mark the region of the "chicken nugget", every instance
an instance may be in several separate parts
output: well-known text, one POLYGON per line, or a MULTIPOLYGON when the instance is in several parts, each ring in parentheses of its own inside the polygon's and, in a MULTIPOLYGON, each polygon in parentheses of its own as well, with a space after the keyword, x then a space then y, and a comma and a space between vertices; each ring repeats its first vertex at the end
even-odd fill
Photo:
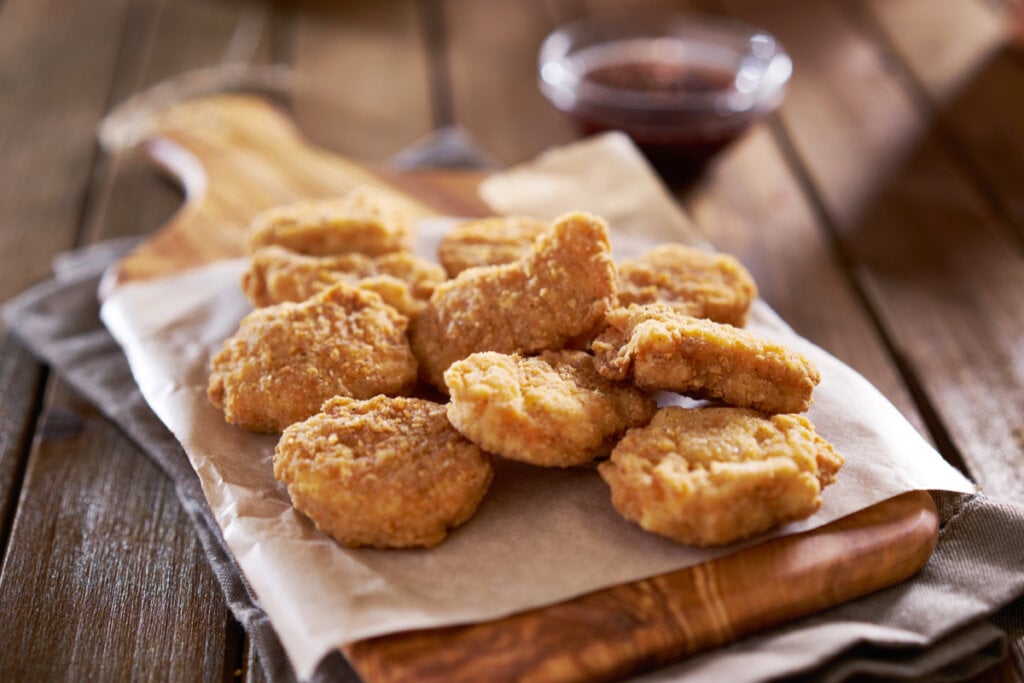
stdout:
POLYGON ((394 194, 370 187, 360 187, 340 199, 302 201, 264 211, 257 215, 250 225, 247 246, 250 253, 263 246, 277 245, 298 253, 315 256, 322 256, 349 253, 360 253, 372 256, 411 250, 415 213, 401 198, 394 194))
POLYGON ((493 474, 489 455, 459 434, 448 422, 443 405, 416 398, 391 398, 379 396, 365 401, 339 397, 325 403, 321 412, 284 430, 274 454, 274 476, 286 485, 294 506, 325 532, 344 545, 354 547, 398 548, 435 546, 445 538, 448 530, 462 525, 472 516, 489 487, 493 474))
POLYGON ((409 252, 397 252, 375 257, 354 253, 318 257, 296 253, 278 246, 259 247, 252 255, 250 266, 242 278, 242 289, 254 306, 261 307, 289 301, 302 301, 339 282, 343 282, 378 293, 390 305, 407 317, 414 317, 422 310, 437 284, 447 279, 443 269, 409 252))
POLYGON ((451 363, 479 351, 530 353, 563 347, 568 340, 590 332, 602 324, 606 313, 615 302, 615 267, 611 257, 607 225, 601 218, 578 212, 562 217, 535 241, 528 256, 509 264, 471 269, 439 285, 413 327, 412 340, 425 379, 442 391, 446 390, 443 373, 451 363))
POLYGON ((806 518, 821 508, 821 490, 833 482, 844 460, 827 441, 817 435, 812 424, 803 416, 787 414, 767 417, 750 410, 729 407, 688 409, 673 406, 660 409, 647 427, 629 431, 612 452, 610 460, 599 465, 599 473, 610 486, 613 506, 625 517, 645 529, 691 546, 721 545, 762 532, 785 523, 806 518))
POLYGON ((532 245, 536 238, 551 227, 549 222, 522 216, 494 216, 465 222, 455 226, 443 236, 438 248, 438 259, 450 277, 454 277, 470 267, 500 265, 515 261, 529 254, 532 245))
POLYGON ((511 459, 543 466, 565 467, 584 464, 609 452, 616 441, 629 428, 646 424, 657 410, 656 401, 630 383, 609 381, 596 373, 591 355, 581 351, 546 351, 537 358, 488 352, 476 353, 452 364, 444 374, 451 398, 447 411, 449 420, 462 434, 488 451, 511 459))
POLYGON ((408 320, 382 301, 379 295, 340 283, 301 303, 284 303, 255 310, 242 320, 238 331, 224 342, 222 349, 212 359, 207 393, 212 404, 223 411, 226 421, 252 431, 277 432, 316 413, 324 401, 338 395, 365 398, 378 394, 402 393, 414 385, 418 367, 405 336, 408 320))
POLYGON ((619 265, 619 301, 621 306, 662 302, 687 315, 742 327, 745 323, 751 303, 757 294, 757 288, 751 275, 735 257, 727 254, 710 253, 680 244, 663 244, 635 259, 624 260, 619 265))
POLYGON ((684 315, 663 304, 618 308, 607 315, 608 327, 594 340, 595 366, 602 376, 614 380, 630 378, 641 388, 677 392, 696 398, 718 399, 731 405, 755 409, 767 413, 793 413, 805 411, 811 405, 813 388, 820 382, 820 375, 812 362, 801 354, 746 330, 684 315))

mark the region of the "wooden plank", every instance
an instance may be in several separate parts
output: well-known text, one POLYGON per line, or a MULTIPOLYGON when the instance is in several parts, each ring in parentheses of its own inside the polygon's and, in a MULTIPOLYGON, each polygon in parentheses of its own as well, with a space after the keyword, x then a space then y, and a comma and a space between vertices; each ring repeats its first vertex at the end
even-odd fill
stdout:
POLYGON ((485 152, 500 163, 507 164, 525 161, 546 148, 569 141, 578 136, 578 130, 544 99, 537 86, 537 53, 543 37, 566 17, 553 4, 527 3, 509 0, 482 3, 471 0, 448 0, 443 3, 446 37, 446 55, 449 67, 453 113, 455 122, 464 127, 485 152))
POLYGON ((834 252, 827 231, 787 164, 768 124, 756 127, 716 160, 688 201, 691 214, 709 240, 718 248, 736 254, 754 275, 761 296, 796 330, 859 371, 886 395, 922 433, 927 433, 908 392, 873 323, 834 252))
POLYGON ((948 0, 939 12, 933 11, 934 5, 924 0, 865 0, 866 13, 907 68, 912 83, 922 91, 926 115, 939 121, 952 152, 966 165, 972 178, 1018 231, 1019 236, 1024 238, 1024 196, 1020 191, 1024 178, 1024 138, 1020 134, 1020 121, 1024 119, 1024 63, 1020 58, 1020 48, 1011 46, 1012 26, 1008 16, 1010 8, 981 0, 948 0))
POLYGON ((810 177, 828 181, 815 184, 832 218, 837 224, 853 224, 899 169, 899 164, 921 140, 926 129, 906 92, 893 77, 890 68, 874 44, 852 30, 839 4, 823 0, 759 3, 752 0, 723 0, 723 6, 732 14, 762 26, 776 34, 794 59, 794 74, 779 116, 810 177))
POLYGON ((223 677, 226 612, 220 591, 169 480, 94 409, 59 382, 49 392, 40 428, 30 459, 0 578, 0 608, 5 616, 0 625, 0 671, 36 679, 123 680, 162 678, 173 680, 217 680, 223 677))
POLYGON ((53 0, 7 0, 0 8, 0 143, 5 159, 0 168, 0 253, 19 256, 6 259, 0 274, 0 301, 5 300, 31 283, 46 277, 51 256, 75 244, 85 190, 96 150, 94 130, 106 106, 129 0, 100 0, 88 3, 70 3, 53 0))
POLYGON ((850 22, 834 2, 777 2, 766 4, 728 0, 728 8, 775 31, 794 56, 797 76, 781 115, 787 133, 860 284, 891 339, 896 354, 903 358, 922 388, 922 401, 936 411, 930 424, 946 455, 955 459, 960 453, 979 482, 992 494, 1021 498, 1024 486, 1018 475, 1023 450, 1019 410, 1010 407, 1024 405, 1024 360, 1018 340, 1024 336, 1024 319, 1020 316, 1019 292, 1024 290, 1024 262, 1006 224, 994 216, 939 140, 924 138, 925 122, 887 65, 885 54, 850 22))
POLYGON ((0 395, 4 396, 3 409, 0 413, 0 555, 2 555, 13 516, 21 483, 21 477, 37 412, 44 373, 42 369, 19 343, 9 334, 4 334, 0 342, 0 395))
POLYGON ((428 133, 433 128, 428 55, 417 1, 399 0, 394 2, 315 3, 306 5, 293 20, 294 28, 289 40, 294 50, 290 60, 302 83, 291 100, 294 116, 301 130, 316 144, 353 158, 374 161, 383 160, 428 133))
MULTIPOLYGON (((166 2, 162 0, 137 0, 129 16, 111 100, 115 107, 131 97, 169 79, 200 69, 214 68, 236 53, 257 63, 267 62, 270 58, 269 26, 275 17, 269 7, 231 3, 212 3, 193 0, 186 2, 166 2), (191 38, 182 42, 183 34, 191 38)), ((89 194, 83 242, 149 232, 166 222, 182 202, 182 190, 155 174, 129 150, 116 154, 110 150, 100 158, 89 194)))

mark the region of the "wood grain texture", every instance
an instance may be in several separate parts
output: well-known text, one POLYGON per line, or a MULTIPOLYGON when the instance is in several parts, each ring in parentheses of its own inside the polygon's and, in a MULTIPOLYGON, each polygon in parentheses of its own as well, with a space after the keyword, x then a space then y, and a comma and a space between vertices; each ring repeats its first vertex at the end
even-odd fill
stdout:
POLYGON ((0 625, 0 679, 9 680, 216 680, 222 677, 225 648, 223 624, 228 621, 224 603, 195 535, 178 502, 170 481, 100 414, 58 382, 50 392, 28 464, 19 505, 0 576, 0 610, 5 616, 0 625))
POLYGON ((467 130, 485 152, 503 164, 518 163, 531 158, 546 148, 567 142, 579 136, 579 132, 544 99, 537 86, 537 54, 543 37, 566 17, 554 7, 555 3, 523 3, 516 0, 500 0, 484 3, 467 0, 446 0, 436 4, 442 7, 449 47, 446 56, 449 71, 454 121, 467 130), (481 26, 501 26, 500 30, 481 30, 481 26))
POLYGON ((0 254, 18 254, 18 258, 6 258, 0 273, 0 302, 49 274, 49 258, 76 243, 82 204, 96 150, 94 130, 106 106, 129 0, 99 0, 94 3, 65 3, 54 0, 8 0, 0 6, 0 138, 5 158, 0 166, 0 254))
MULTIPOLYGON (((242 95, 225 95, 185 102, 153 115, 152 134, 146 144, 146 153, 184 186, 185 202, 168 223, 111 271, 103 289, 124 281, 142 279, 241 254, 246 229, 253 216, 265 209, 299 200, 337 197, 359 185, 373 185, 387 190, 389 186, 377 176, 354 163, 310 145, 282 113, 263 99, 242 95)), ((433 211, 416 201, 413 206, 425 216, 433 211)))
MULTIPOLYGON (((257 63, 270 62, 269 36, 273 15, 269 8, 225 2, 137 0, 131 6, 113 86, 111 105, 116 108, 130 98, 168 79, 200 69, 215 68, 225 60, 244 56, 257 63)), ((89 192, 81 241, 86 243, 123 236, 148 233, 166 222, 181 203, 181 189, 155 174, 129 150, 106 150, 98 162, 89 192)))
POLYGON ((921 404, 935 411, 928 421, 944 455, 953 461, 962 459, 987 492, 1018 499, 1024 497, 1024 481, 1017 475, 1024 448, 1019 410, 1013 407, 1024 405, 1024 360, 1018 340, 1024 337, 1024 323, 1017 314, 1024 285, 1024 257, 1011 229, 965 177, 946 147, 927 132, 928 121, 901 86, 890 57, 831 2, 800 3, 799 13, 782 0, 770 6, 737 0, 728 0, 729 9, 760 22, 778 34, 793 55, 798 69, 810 72, 805 80, 793 80, 793 98, 783 105, 781 121, 857 282, 875 311, 897 357, 920 388, 921 404), (807 31, 808 21, 815 22, 815 31, 807 31))
POLYGON ((293 50, 287 60, 301 76, 300 86, 292 94, 292 108, 297 124, 317 146, 351 157, 371 162, 383 160, 431 131, 434 126, 430 54, 423 24, 424 3, 413 0, 390 0, 389 2, 299 3, 303 11, 294 18, 288 40, 293 50))
POLYGON ((38 407, 44 374, 43 369, 18 342, 14 337, 7 333, 0 338, 0 395, 4 396, 3 408, 0 412, 0 557, 3 552, 16 506, 24 462, 27 456, 38 407))
POLYGON ((969 174, 968 180, 977 183, 981 192, 989 197, 1015 228, 1020 238, 1024 240, 1024 144, 1017 134, 1024 116, 1024 53, 1011 43, 1013 36, 1008 7, 981 0, 951 0, 945 3, 942 12, 927 11, 925 0, 865 0, 866 12, 877 24, 899 58, 905 62, 913 90, 922 89, 928 115, 935 117, 943 128, 942 139, 969 174))
POLYGON ((936 540, 937 520, 929 494, 914 491, 805 534, 776 539, 734 555, 644 581, 593 593, 572 601, 486 623, 393 635, 353 644, 344 651, 364 679, 376 683, 416 680, 421 681, 601 681, 646 669, 729 642, 873 591, 914 574, 928 558, 936 540), (750 580, 752 576, 772 576, 772 589, 768 591, 762 582, 750 580))

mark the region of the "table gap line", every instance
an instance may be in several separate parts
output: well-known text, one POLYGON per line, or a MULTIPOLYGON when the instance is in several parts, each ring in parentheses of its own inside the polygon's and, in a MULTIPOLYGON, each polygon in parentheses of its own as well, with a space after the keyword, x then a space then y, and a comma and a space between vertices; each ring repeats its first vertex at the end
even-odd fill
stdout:
POLYGON ((966 462, 932 403, 911 361, 899 349, 890 330, 875 307, 873 298, 860 278, 856 275, 857 264, 844 246, 823 198, 797 150, 786 128, 777 115, 772 115, 768 121, 773 139, 790 169, 827 241, 830 254, 836 259, 842 276, 854 297, 865 313, 910 397, 937 449, 944 459, 965 474, 971 476, 966 462))
MULTIPOLYGON (((222 679, 225 683, 242 680, 246 670, 247 642, 249 638, 243 627, 234 616, 229 607, 226 611, 223 664, 222 679)), ((223 589, 218 581, 218 588, 224 593, 223 589)))
POLYGON ((867 37, 883 55, 882 60, 905 91, 911 104, 929 126, 939 141, 939 148, 950 158, 952 165, 967 187, 982 198, 983 202, 992 210, 997 218, 1008 226, 1011 240, 1020 251, 1024 253, 1024 222, 1017 218, 997 188, 988 183, 983 166, 976 161, 976 154, 964 140, 931 95, 872 10, 864 5, 862 0, 855 3, 842 3, 840 7, 853 26, 867 37))

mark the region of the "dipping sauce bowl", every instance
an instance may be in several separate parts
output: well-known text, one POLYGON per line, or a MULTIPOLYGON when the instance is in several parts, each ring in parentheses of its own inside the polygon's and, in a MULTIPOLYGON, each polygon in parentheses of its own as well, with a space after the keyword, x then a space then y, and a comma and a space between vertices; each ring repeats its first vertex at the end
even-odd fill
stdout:
POLYGON ((792 69, 792 61, 773 35, 751 26, 722 18, 691 14, 674 13, 631 17, 585 18, 561 26, 547 36, 539 51, 539 87, 552 104, 575 120, 586 133, 617 129, 626 132, 654 160, 700 166, 754 123, 780 106, 792 69))

